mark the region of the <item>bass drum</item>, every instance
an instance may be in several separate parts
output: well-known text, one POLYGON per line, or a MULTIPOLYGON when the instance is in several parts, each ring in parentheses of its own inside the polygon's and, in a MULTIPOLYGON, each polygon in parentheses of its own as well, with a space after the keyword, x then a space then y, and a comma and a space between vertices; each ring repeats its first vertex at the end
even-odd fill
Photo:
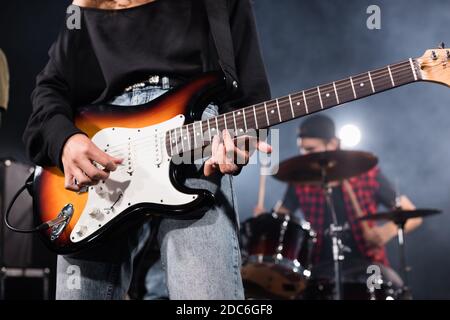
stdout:
POLYGON ((250 299, 296 299, 305 290, 310 274, 311 261, 310 256, 316 235, 311 229, 309 223, 300 221, 287 215, 271 213, 248 219, 241 226, 241 250, 243 254, 243 265, 241 270, 246 296, 250 299))

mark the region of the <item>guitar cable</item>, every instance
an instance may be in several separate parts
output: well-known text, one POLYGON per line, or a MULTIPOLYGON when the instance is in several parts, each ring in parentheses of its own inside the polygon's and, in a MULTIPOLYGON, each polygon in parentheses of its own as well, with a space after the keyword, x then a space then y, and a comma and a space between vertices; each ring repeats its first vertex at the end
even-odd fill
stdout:
POLYGON ((9 216, 12 208, 18 198, 23 192, 24 190, 28 190, 31 195, 32 192, 30 191, 33 184, 33 183, 34 182, 29 179, 33 176, 31 174, 30 178, 27 179, 26 183, 22 186, 20 188, 14 195, 11 200, 4 215, 4 222, 7 228, 15 232, 22 233, 32 233, 39 232, 46 229, 50 227, 49 222, 47 222, 43 223, 36 227, 32 229, 20 229, 15 227, 10 224, 9 220, 9 216))

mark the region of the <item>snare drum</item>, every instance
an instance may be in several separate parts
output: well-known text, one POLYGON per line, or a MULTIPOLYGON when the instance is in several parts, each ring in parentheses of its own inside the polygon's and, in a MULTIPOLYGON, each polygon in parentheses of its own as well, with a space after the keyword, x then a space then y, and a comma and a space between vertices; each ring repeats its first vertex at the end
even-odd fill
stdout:
POLYGON ((241 244, 243 255, 242 277, 246 288, 246 295, 261 298, 273 298, 294 299, 305 289, 310 273, 312 247, 315 241, 315 234, 311 229, 309 223, 299 221, 287 215, 274 213, 266 214, 246 220, 241 226, 241 244))

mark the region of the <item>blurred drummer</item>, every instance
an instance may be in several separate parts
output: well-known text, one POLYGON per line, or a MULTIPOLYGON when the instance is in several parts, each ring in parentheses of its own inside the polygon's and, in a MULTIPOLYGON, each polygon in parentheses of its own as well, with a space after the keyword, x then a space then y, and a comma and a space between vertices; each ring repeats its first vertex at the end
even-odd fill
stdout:
MULTIPOLYGON (((397 227, 392 221, 380 226, 372 221, 361 222, 356 219, 362 215, 370 215, 376 212, 380 204, 390 209, 398 207, 404 210, 415 210, 413 203, 405 196, 396 197, 396 193, 391 184, 378 167, 374 168, 360 175, 341 182, 336 182, 331 184, 334 205, 339 225, 347 226, 348 231, 342 240, 347 248, 343 265, 343 274, 360 266, 376 263, 387 266, 388 262, 384 246, 397 235, 397 227)), ((312 254, 312 260, 317 270, 321 270, 320 266, 329 266, 322 271, 331 277, 333 259, 332 254, 332 241, 327 230, 333 221, 320 185, 290 184, 286 191, 281 205, 276 209, 277 213, 293 214, 298 208, 317 234, 317 241, 312 254)), ((300 125, 297 143, 302 155, 319 152, 340 150, 340 142, 335 133, 335 124, 329 117, 322 115, 315 115, 310 117, 300 125)), ((406 233, 418 227, 422 222, 422 218, 416 218, 408 221, 405 227, 406 233)), ((266 212, 265 208, 255 208, 255 215, 266 212)), ((397 285, 401 285, 401 279, 392 279, 397 285)), ((393 275, 389 278, 395 278, 399 276, 393 275)))

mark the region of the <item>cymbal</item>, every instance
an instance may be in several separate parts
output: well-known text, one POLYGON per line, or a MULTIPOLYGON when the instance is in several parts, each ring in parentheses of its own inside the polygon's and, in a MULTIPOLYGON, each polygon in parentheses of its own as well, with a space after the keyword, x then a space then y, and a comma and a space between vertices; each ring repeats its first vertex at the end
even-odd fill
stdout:
POLYGON ((359 218, 358 220, 374 220, 372 221, 388 220, 400 222, 405 221, 409 219, 420 217, 424 217, 441 213, 441 210, 433 209, 427 209, 407 210, 403 210, 397 209, 399 210, 395 210, 386 212, 381 212, 359 218))
POLYGON ((325 170, 328 182, 333 181, 337 181, 349 178, 363 173, 374 167, 378 161, 377 157, 371 153, 359 151, 339 150, 335 151, 329 151, 297 156, 281 162, 278 168, 278 172, 273 176, 279 180, 289 182, 303 183, 322 182, 322 168, 326 169, 325 170))

